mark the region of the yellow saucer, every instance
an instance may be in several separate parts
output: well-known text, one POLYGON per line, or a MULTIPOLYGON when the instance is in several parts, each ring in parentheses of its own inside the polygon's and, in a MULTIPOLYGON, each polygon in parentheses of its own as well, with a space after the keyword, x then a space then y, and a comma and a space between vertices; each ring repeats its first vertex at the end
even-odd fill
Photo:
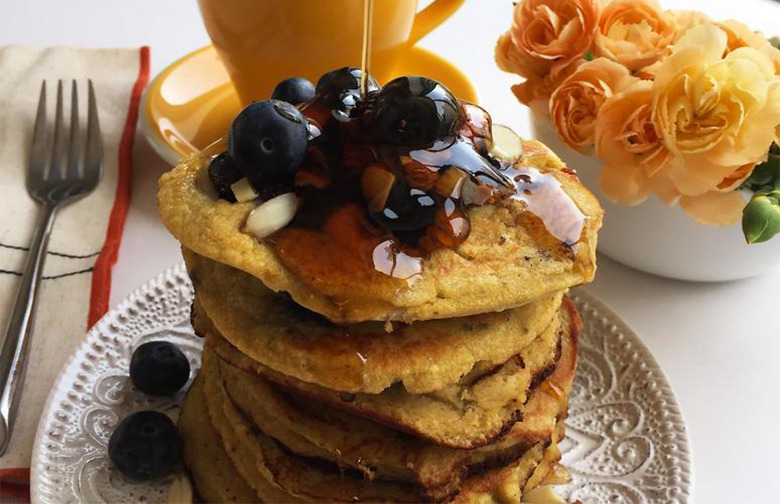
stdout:
MULTIPOLYGON (((181 157, 187 156, 203 148, 226 134, 230 122, 240 109, 240 103, 228 75, 213 46, 209 45, 191 53, 174 62, 159 74, 146 89, 142 105, 140 128, 155 150, 169 163, 176 164, 181 157)), ((475 88, 466 76, 450 62, 427 50, 417 47, 412 47, 396 68, 396 75, 426 75, 443 83, 460 99, 473 102, 478 102, 475 88)))

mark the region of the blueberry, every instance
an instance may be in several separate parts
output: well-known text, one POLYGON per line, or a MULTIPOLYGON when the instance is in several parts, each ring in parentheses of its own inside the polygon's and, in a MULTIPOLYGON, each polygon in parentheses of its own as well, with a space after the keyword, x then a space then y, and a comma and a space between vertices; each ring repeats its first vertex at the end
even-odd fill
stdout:
POLYGON ((387 84, 379 93, 376 99, 373 121, 373 126, 381 140, 391 144, 411 148, 436 148, 436 144, 449 145, 454 141, 455 133, 460 121, 460 104, 451 92, 441 84, 431 79, 423 77, 400 77, 387 84))
POLYGON ((141 411, 132 414, 125 418, 117 425, 110 438, 108 446, 109 458, 117 469, 127 478, 139 482, 161 477, 171 473, 180 462, 179 440, 176 427, 168 416, 156 411, 141 411))
POLYGON ((214 157, 208 168, 209 178, 217 191, 220 198, 230 202, 235 203, 236 199, 230 186, 242 178, 243 174, 235 166, 226 151, 214 157))
POLYGON ((398 181, 391 188, 384 206, 380 211, 372 213, 372 217, 380 224, 387 229, 394 232, 403 232, 423 230, 435 222, 437 206, 432 196, 422 190, 413 188, 403 181, 398 181))
MULTIPOLYGON (((338 118, 344 120, 349 119, 353 110, 357 107, 361 97, 361 85, 362 73, 361 69, 354 67, 345 67, 323 74, 316 84, 316 93, 331 109, 335 111, 338 118)), ((378 91, 380 87, 374 78, 368 75, 367 88, 367 93, 378 91)))
POLYGON ((188 359, 180 349, 171 343, 163 341, 153 341, 142 344, 134 351, 130 364, 130 377, 136 388, 149 395, 160 396, 172 395, 185 385, 190 375, 190 365, 188 359))
POLYGON ((298 109, 286 102, 275 100, 254 102, 242 110, 231 123, 228 138, 228 151, 234 163, 259 193, 265 185, 276 183, 292 183, 294 175, 305 157, 309 135, 307 121, 298 109))
POLYGON ((315 97, 315 88, 312 82, 304 78, 296 77, 279 82, 271 95, 271 99, 284 101, 294 105, 298 105, 302 103, 310 100, 315 97))

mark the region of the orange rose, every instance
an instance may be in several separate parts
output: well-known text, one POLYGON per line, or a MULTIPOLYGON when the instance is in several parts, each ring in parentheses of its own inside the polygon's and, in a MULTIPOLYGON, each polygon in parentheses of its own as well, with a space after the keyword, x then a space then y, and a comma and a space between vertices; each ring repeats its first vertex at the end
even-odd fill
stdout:
POLYGON ((559 137, 567 146, 588 155, 593 142, 597 115, 602 104, 613 94, 621 91, 629 84, 639 79, 631 76, 626 67, 605 58, 598 58, 592 61, 584 63, 555 90, 550 99, 549 108, 551 121, 559 137))
POLYGON ((767 54, 751 47, 741 47, 727 53, 727 34, 713 24, 703 24, 688 30, 675 46, 672 54, 662 61, 653 85, 653 121, 666 147, 671 152, 669 179, 683 196, 696 196, 736 185, 750 173, 743 167, 764 160, 780 123, 780 78, 775 73, 773 63, 767 54))
POLYGON ((613 0, 606 5, 601 15, 596 33, 594 51, 596 55, 605 57, 622 64, 632 71, 638 70, 654 63, 667 53, 676 31, 673 19, 661 10, 660 6, 653 0, 613 0))
POLYGON ((669 159, 669 154, 656 131, 651 117, 652 107, 652 83, 648 81, 639 81, 629 86, 623 91, 608 97, 598 111, 595 132, 595 145, 597 157, 603 160, 600 184, 606 196, 614 202, 630 205, 636 205, 643 202, 651 192, 650 178, 657 174, 669 159))
POLYGON ((597 0, 524 0, 515 6, 513 23, 509 35, 514 46, 514 52, 510 55, 511 48, 505 47, 499 51, 502 57, 497 58, 499 65, 502 69, 516 73, 524 77, 544 77, 555 67, 564 67, 585 54, 591 47, 599 16, 599 12, 597 0))

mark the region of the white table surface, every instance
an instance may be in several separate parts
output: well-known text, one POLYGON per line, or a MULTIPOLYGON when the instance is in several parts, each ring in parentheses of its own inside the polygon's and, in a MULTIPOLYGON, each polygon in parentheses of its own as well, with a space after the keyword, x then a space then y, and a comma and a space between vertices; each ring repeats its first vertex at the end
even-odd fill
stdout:
MULTIPOLYGON (((694 502, 702 504, 780 502, 774 485, 780 477, 780 437, 774 433, 780 424, 780 306, 780 270, 746 281, 717 284, 697 284, 672 281, 640 273, 600 256, 597 280, 588 288, 614 308, 649 346, 674 386, 688 424, 694 456, 694 502)), ((23 1, 0 0, 0 44, 19 43, 40 45, 113 46, 151 45, 153 75, 178 57, 209 42, 194 1, 152 0, 31 0, 23 1)), ((492 60, 493 42, 510 25, 511 0, 471 0, 448 22, 421 43, 459 65, 476 83, 484 106, 491 111, 495 121, 511 125, 524 136, 530 136, 527 110, 516 102, 508 88, 520 79, 498 71, 492 60)), ((140 136, 135 145, 133 195, 118 263, 115 267, 111 301, 115 305, 144 281, 180 261, 178 245, 160 224, 155 205, 156 179, 168 168, 140 136)), ((767 0, 722 1, 663 0, 664 7, 703 8, 715 19, 734 17, 763 32, 780 35, 780 5, 767 0)))

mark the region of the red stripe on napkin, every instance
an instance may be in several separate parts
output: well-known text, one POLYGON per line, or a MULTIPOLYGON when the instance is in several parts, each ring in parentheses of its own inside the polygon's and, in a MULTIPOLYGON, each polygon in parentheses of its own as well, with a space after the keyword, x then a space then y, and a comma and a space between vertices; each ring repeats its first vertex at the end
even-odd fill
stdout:
POLYGON ((139 106, 143 91, 148 82, 150 62, 148 47, 141 47, 140 52, 140 67, 138 76, 131 95, 128 113, 119 148, 119 175, 114 204, 112 209, 105 241, 93 269, 90 305, 88 320, 88 327, 92 327, 108 310, 112 277, 112 267, 116 263, 131 195, 133 159, 132 154, 138 118, 139 106))
MULTIPOLYGON (((130 96, 128 111, 118 151, 118 182, 105 240, 94 266, 90 297, 90 305, 88 315, 88 327, 92 326, 108 311, 112 276, 112 267, 116 263, 131 195, 133 161, 132 152, 134 143, 140 103, 143 91, 149 79, 150 65, 150 49, 145 46, 140 48, 140 65, 139 72, 130 96)), ((30 470, 26 468, 0 469, 0 502, 30 502, 30 470)))

